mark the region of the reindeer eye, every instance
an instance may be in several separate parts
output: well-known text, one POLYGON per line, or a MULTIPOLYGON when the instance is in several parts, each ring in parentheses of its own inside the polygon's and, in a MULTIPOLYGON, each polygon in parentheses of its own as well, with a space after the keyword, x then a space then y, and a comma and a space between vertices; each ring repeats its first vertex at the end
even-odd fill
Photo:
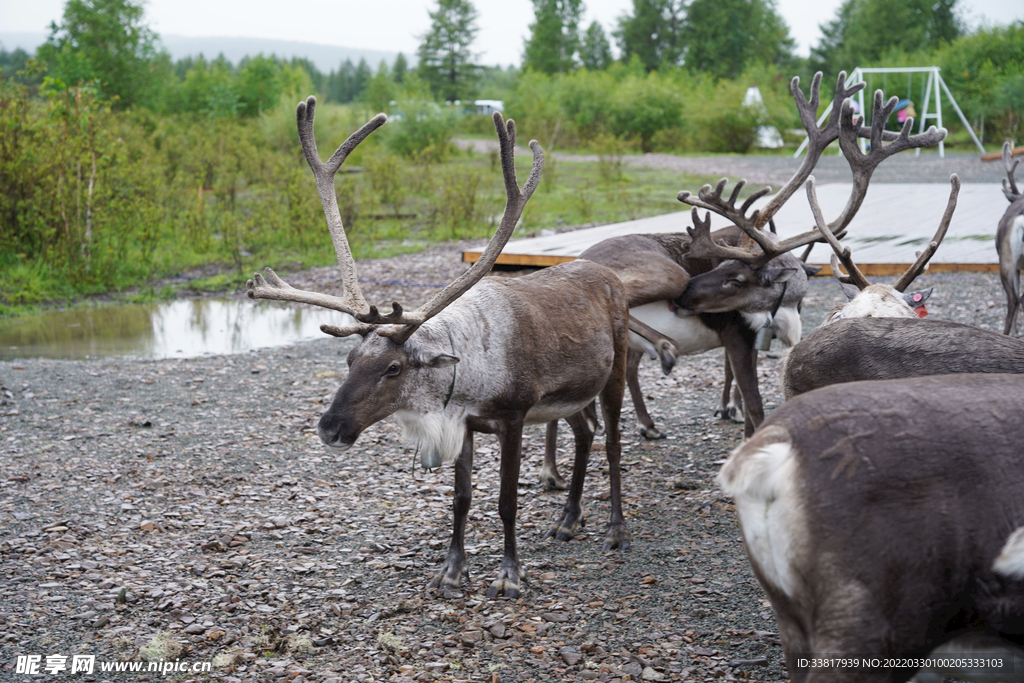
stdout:
POLYGON ((394 376, 400 373, 401 368, 401 364, 396 361, 391 362, 385 370, 385 376, 394 376))

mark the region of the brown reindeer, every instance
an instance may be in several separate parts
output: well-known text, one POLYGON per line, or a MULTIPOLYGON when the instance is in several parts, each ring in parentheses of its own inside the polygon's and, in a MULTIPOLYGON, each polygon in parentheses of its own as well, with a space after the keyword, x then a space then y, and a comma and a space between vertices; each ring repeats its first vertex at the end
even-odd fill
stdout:
MULTIPOLYGON (((778 243, 773 236, 775 215, 811 173, 827 146, 839 138, 853 175, 853 189, 844 211, 832 224, 841 237, 865 198, 872 173, 881 163, 899 151, 936 144, 946 133, 933 127, 919 135, 909 135, 912 120, 898 133, 883 129, 897 102, 895 97, 884 103, 881 90, 875 94, 872 127, 864 127, 843 104, 865 86, 861 83, 846 87, 846 71, 839 74, 830 117, 820 129, 817 125, 821 72, 811 80, 810 99, 805 97, 797 77, 789 85, 810 144, 802 165, 763 209, 749 213, 752 205, 772 190, 766 186, 737 207, 736 202, 745 181, 738 182, 728 200, 722 197, 727 180, 701 188, 696 198, 686 191, 678 196, 682 202, 716 212, 735 224, 701 237, 700 254, 691 251, 692 232, 622 236, 596 244, 580 256, 611 267, 624 282, 630 304, 630 352, 628 383, 642 434, 650 439, 662 436, 647 411, 637 374, 642 351, 662 359, 663 372, 670 372, 678 356, 725 346, 726 380, 717 414, 743 420, 745 434, 749 436, 765 417, 757 379, 757 354, 753 344, 760 329, 768 325, 787 347, 801 340, 800 302, 807 290, 807 275, 817 272, 788 251, 822 239, 815 230, 778 243), (860 137, 871 139, 871 152, 862 155, 857 141, 860 137), (728 392, 734 378, 740 396, 728 392), (772 232, 762 229, 771 224, 772 232)), ((542 481, 553 487, 560 483, 553 465, 553 427, 549 427, 549 446, 542 481)))
MULTIPOLYGON (((810 175, 827 146, 838 139, 852 170, 853 188, 844 210, 830 225, 841 237, 861 206, 875 168, 886 159, 902 150, 931 146, 945 137, 947 131, 931 127, 922 134, 910 136, 914 120, 910 119, 899 133, 884 130, 884 124, 898 103, 895 97, 884 103, 882 91, 875 92, 872 127, 865 127, 846 101, 865 86, 864 82, 846 87, 846 72, 839 73, 830 117, 820 129, 817 122, 822 73, 813 77, 808 101, 799 86, 799 78, 792 79, 790 88, 810 143, 801 166, 762 210, 749 211, 756 201, 772 191, 764 187, 736 206, 745 181, 738 183, 727 198, 722 197, 728 180, 702 187, 695 198, 690 192, 679 192, 679 201, 713 211, 735 224, 710 234, 710 224, 693 214, 694 227, 686 233, 620 236, 598 243, 580 255, 614 269, 625 284, 630 307, 630 353, 626 377, 642 434, 649 439, 663 437, 647 410, 639 384, 638 369, 643 352, 659 357, 666 375, 680 356, 725 347, 725 381, 717 414, 744 421, 744 434, 749 437, 765 416, 757 380, 755 338, 765 326, 788 347, 799 342, 802 331, 798 308, 807 288, 807 275, 817 271, 789 251, 824 239, 816 229, 779 242, 775 236, 773 218, 810 175), (861 153, 858 138, 871 139, 871 151, 861 153), (734 378, 739 395, 729 391, 734 378)), ((555 450, 557 425, 549 424, 541 482, 546 488, 566 488, 556 468, 555 450)))
POLYGON ((1003 147, 1002 158, 1007 176, 1003 181, 1003 192, 1010 204, 998 225, 996 236, 996 247, 1000 265, 1000 278, 1007 297, 1007 313, 1004 325, 1004 334, 1016 336, 1016 317, 1021 304, 1020 289, 1020 272, 1024 267, 1024 197, 1017 187, 1014 173, 1020 160, 1011 162, 1011 142, 1006 142, 1003 147))
POLYGON ((266 280, 258 274, 248 284, 248 296, 309 303, 350 313, 356 323, 342 327, 324 326, 323 331, 336 336, 359 334, 363 339, 348 355, 349 374, 319 422, 318 435, 324 444, 342 450, 350 448, 364 429, 393 414, 408 439, 416 443, 427 466, 455 462, 452 541, 444 564, 429 583, 447 596, 457 594, 467 570, 464 537, 470 503, 474 432, 498 434, 501 449, 499 511, 504 531, 504 558, 487 595, 514 598, 520 594, 521 570, 516 548, 515 524, 523 426, 566 417, 577 439, 574 473, 566 505, 548 535, 567 541, 580 524, 583 480, 594 431, 583 410, 599 396, 605 423, 612 512, 604 549, 628 549, 631 540, 621 511, 619 417, 625 382, 627 310, 622 284, 610 269, 585 261, 572 262, 521 278, 482 280, 507 241, 540 178, 544 156, 537 141, 530 142, 534 155, 533 169, 525 186, 519 190, 514 165, 515 125, 495 114, 507 200, 501 222, 479 261, 424 305, 408 313, 396 302, 386 314, 367 304, 361 293, 337 205, 333 177, 350 151, 387 119, 381 114, 344 142, 326 164, 319 159, 313 134, 315 98, 311 97, 297 108, 299 132, 306 158, 312 168, 343 273, 344 297, 294 290, 268 268, 266 280))
POLYGON ((921 680, 942 680, 942 674, 984 681, 1022 681, 1024 656, 1024 435, 1024 375, 965 374, 833 385, 801 395, 779 407, 750 439, 732 453, 717 477, 723 491, 734 499, 748 558, 772 605, 792 682, 899 682, 909 680, 928 657, 952 657, 950 665, 985 658, 979 672, 952 671, 936 660, 941 675, 921 680))

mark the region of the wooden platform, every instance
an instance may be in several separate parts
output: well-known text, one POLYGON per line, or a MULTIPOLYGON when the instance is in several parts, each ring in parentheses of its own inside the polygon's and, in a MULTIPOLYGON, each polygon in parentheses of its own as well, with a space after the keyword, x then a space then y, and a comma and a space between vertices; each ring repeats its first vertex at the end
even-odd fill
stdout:
MULTIPOLYGON (((852 250, 855 261, 867 276, 901 274, 935 233, 946 205, 950 189, 948 184, 894 184, 872 184, 861 208, 850 226, 846 243, 852 250)), ((957 207, 947 235, 932 260, 930 272, 968 271, 999 272, 994 242, 997 225, 1008 205, 998 184, 962 184, 957 207)), ((498 260, 499 264, 529 266, 549 266, 572 260, 591 246, 610 237, 627 234, 680 232, 693 225, 689 210, 676 213, 546 236, 509 241, 498 260)), ((786 237, 810 229, 814 223, 804 192, 800 190, 777 214, 775 220, 781 236, 786 237)), ((840 214, 850 194, 851 184, 835 183, 819 186, 816 191, 826 219, 831 221, 840 214)), ((827 245, 818 244, 812 252, 808 262, 825 267, 823 274, 829 274, 828 262, 831 252, 827 245)), ((712 213, 712 230, 727 226, 727 220, 712 213)), ((480 252, 466 251, 463 255, 463 261, 474 262, 480 258, 480 252)), ((758 206, 769 201, 767 197, 759 201, 758 206)))

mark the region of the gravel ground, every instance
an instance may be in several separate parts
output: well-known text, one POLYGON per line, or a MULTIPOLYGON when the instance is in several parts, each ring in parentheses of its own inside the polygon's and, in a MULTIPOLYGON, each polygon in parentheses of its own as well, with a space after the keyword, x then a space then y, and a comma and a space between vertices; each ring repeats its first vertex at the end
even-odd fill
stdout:
MULTIPOLYGON (((608 514, 606 473, 600 451, 592 459, 584 498, 590 523, 568 544, 542 538, 565 499, 536 485, 544 438, 540 427, 527 430, 518 522, 520 555, 529 583, 519 601, 487 600, 484 594, 501 558, 496 440, 478 438, 473 506, 467 532, 471 575, 463 599, 446 600, 423 589, 443 559, 450 531, 452 471, 419 472, 390 419, 369 429, 351 450, 339 456, 322 448, 315 434, 316 421, 345 375, 345 358, 354 341, 327 339, 240 355, 180 360, 0 361, 0 576, 0 680, 29 680, 15 673, 16 655, 94 655, 99 662, 158 660, 214 663, 210 674, 170 673, 167 680, 328 682, 333 681, 468 681, 785 680, 781 651, 770 609, 745 560, 734 510, 712 481, 722 460, 740 441, 743 426, 712 419, 722 378, 720 350, 687 359, 667 378, 646 361, 640 377, 654 418, 671 436, 655 443, 641 439, 630 411, 624 415, 624 509, 634 542, 630 552, 603 554, 600 548, 608 514)), ((934 316, 999 329, 1003 296, 995 275, 923 277, 920 286, 937 286, 928 306, 934 316)), ((420 254, 361 264, 365 279, 440 283, 460 271, 459 245, 446 245, 420 254)), ((805 331, 811 331, 841 294, 834 281, 814 279, 804 308, 805 331)), ((433 292, 427 287, 366 284, 370 300, 417 303, 433 292)), ((761 384, 769 411, 778 404, 779 348, 762 355, 761 384)), ((337 287, 331 269, 313 269, 291 277, 295 286, 337 287)), ((138 681, 164 678, 150 673, 101 673, 98 667, 85 681, 138 681)), ((569 430, 563 428, 560 461, 564 475, 572 464, 569 430)))

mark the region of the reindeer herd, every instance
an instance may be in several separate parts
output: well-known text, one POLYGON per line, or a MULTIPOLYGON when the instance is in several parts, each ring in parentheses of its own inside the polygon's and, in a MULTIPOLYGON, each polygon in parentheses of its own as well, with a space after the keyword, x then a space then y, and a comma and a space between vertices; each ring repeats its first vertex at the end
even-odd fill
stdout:
POLYGON ((333 179, 351 150, 387 120, 381 113, 347 139, 326 163, 320 159, 313 132, 315 97, 297 105, 299 137, 316 182, 342 272, 343 296, 293 289, 270 269, 247 283, 247 296, 312 304, 348 313, 352 324, 321 328, 330 335, 362 337, 348 356, 348 375, 318 425, 319 438, 330 447, 348 450, 368 426, 393 415, 427 467, 455 464, 452 538, 444 563, 428 584, 446 597, 459 595, 468 570, 464 538, 471 498, 474 433, 496 434, 500 445, 499 513, 504 533, 504 555, 487 595, 516 599, 523 584, 515 530, 524 425, 545 423, 549 434, 540 481, 548 488, 568 489, 566 503, 547 536, 569 541, 582 521, 582 490, 600 405, 608 464, 611 514, 603 549, 626 551, 632 542, 622 513, 620 412, 627 386, 645 438, 664 436, 646 410, 636 370, 645 352, 670 373, 678 356, 725 348, 725 385, 718 414, 743 421, 746 441, 729 456, 717 480, 734 500, 749 561, 773 608, 792 681, 940 681, 945 674, 978 681, 1024 681, 1024 343, 1011 336, 1020 302, 1018 279, 1024 264, 1024 201, 1017 188, 1007 145, 1005 193, 1011 203, 996 238, 1009 308, 1003 335, 959 324, 921 319, 930 291, 906 292, 942 242, 956 206, 959 179, 952 175, 949 202, 933 240, 894 286, 869 284, 840 240, 863 202, 875 167, 898 151, 935 145, 947 132, 939 128, 912 135, 913 118, 897 133, 883 129, 897 102, 875 92, 872 126, 864 126, 848 99, 865 85, 848 86, 840 73, 830 118, 818 127, 820 72, 805 98, 796 78, 790 85, 809 143, 807 156, 792 178, 762 208, 752 208, 769 187, 740 201, 742 181, 725 197, 726 181, 677 197, 692 208, 693 227, 676 234, 620 236, 595 245, 575 261, 514 278, 484 278, 511 235, 541 176, 545 156, 535 140, 531 175, 520 188, 514 164, 516 125, 494 114, 507 200, 498 228, 477 263, 418 309, 372 307, 362 295, 338 207, 333 179), (814 268, 803 262, 816 241, 833 247, 832 269, 850 300, 830 313, 821 327, 803 339, 799 310, 814 268), (812 171, 825 149, 836 139, 853 173, 853 189, 842 214, 827 223, 816 198, 812 171), (790 348, 781 373, 785 403, 766 419, 757 379, 757 354, 774 335, 790 348), (803 184, 815 220, 813 229, 786 239, 777 238, 773 217, 803 184), (555 467, 555 429, 563 418, 572 429, 576 450, 568 484, 555 467), (726 217, 733 226, 713 232, 698 208, 726 217), (879 658, 879 665, 850 665, 857 658, 879 658), (801 259, 791 251, 808 246, 801 259))

